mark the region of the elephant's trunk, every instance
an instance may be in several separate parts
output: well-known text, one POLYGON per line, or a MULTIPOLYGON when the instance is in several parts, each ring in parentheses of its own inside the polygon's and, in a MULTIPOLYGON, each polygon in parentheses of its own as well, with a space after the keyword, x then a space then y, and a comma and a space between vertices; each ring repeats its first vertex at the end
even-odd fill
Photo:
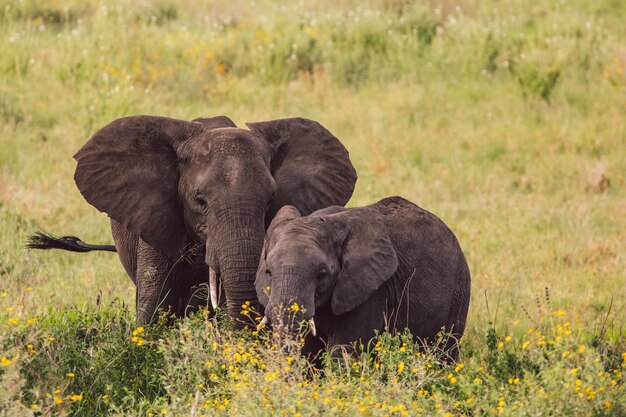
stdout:
POLYGON ((238 322, 244 323, 250 326, 254 325, 252 319, 241 314, 242 309, 242 305, 248 302, 255 311, 259 311, 259 305, 254 286, 254 282, 260 254, 262 242, 258 242, 258 245, 254 245, 255 242, 251 241, 241 242, 234 248, 238 251, 247 251, 242 255, 235 254, 225 255, 219 259, 221 275, 220 276, 226 297, 226 305, 229 316, 233 318, 238 322))
POLYGON ((253 319, 242 314, 242 305, 249 301, 249 307, 259 311, 259 305, 254 286, 255 278, 263 242, 264 232, 263 215, 255 210, 246 210, 245 212, 229 213, 210 237, 211 242, 207 242, 207 263, 217 272, 226 297, 226 305, 229 316, 235 319, 236 327, 247 325, 251 327, 255 325, 253 319))
POLYGON ((308 321, 308 329, 313 333, 316 331, 313 319, 315 312, 314 302, 313 300, 315 292, 315 281, 303 279, 302 272, 296 269, 290 268, 285 268, 281 271, 277 271, 277 276, 272 279, 271 293, 269 302, 266 310, 266 314, 275 329, 294 335, 300 331, 304 321, 308 321))

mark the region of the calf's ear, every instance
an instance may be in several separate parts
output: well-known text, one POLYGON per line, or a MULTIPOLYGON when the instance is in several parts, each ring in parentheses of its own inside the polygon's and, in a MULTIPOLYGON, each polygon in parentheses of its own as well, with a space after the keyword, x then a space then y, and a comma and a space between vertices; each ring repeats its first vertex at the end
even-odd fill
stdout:
POLYGON ((388 280, 392 277, 398 267, 398 257, 384 225, 380 220, 364 215, 353 215, 351 209, 344 212, 330 216, 339 233, 343 233, 345 237, 343 241, 341 260, 342 266, 331 299, 331 307, 334 315, 340 315, 352 310, 363 303, 388 280))

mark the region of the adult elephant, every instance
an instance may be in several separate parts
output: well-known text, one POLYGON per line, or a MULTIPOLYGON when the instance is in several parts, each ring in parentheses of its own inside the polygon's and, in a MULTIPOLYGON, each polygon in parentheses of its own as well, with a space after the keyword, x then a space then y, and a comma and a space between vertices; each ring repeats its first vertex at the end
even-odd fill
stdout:
POLYGON ((187 121, 163 117, 141 115, 117 119, 94 134, 74 156, 77 161, 75 180, 80 191, 88 202, 111 218, 112 233, 120 259, 137 287, 137 323, 149 322, 159 307, 181 312, 180 304, 190 297, 185 292, 194 284, 209 282, 212 303, 217 303, 218 288, 222 288, 228 313, 241 326, 245 319, 241 315, 241 305, 247 301, 258 308, 254 283, 265 231, 277 211, 284 205, 293 205, 306 214, 330 205, 344 205, 351 197, 357 177, 347 151, 337 138, 317 122, 299 117, 246 124, 250 130, 238 128, 225 116, 187 121), (194 246, 203 248, 200 254, 187 251, 194 246))

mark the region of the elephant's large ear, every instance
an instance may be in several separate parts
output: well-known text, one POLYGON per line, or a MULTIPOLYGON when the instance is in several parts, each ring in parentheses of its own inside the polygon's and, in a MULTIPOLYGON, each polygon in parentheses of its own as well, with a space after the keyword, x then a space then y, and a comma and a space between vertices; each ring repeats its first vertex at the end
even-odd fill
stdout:
POLYGON ((202 124, 155 116, 132 116, 118 119, 97 131, 75 155, 77 166, 74 177, 79 190, 88 202, 139 236, 152 247, 172 258, 176 258, 187 242, 187 237, 178 190, 178 161, 175 149, 183 142, 202 131, 202 124))
POLYGON ((266 227, 281 207, 288 205, 294 205, 303 215, 307 215, 318 209, 334 205, 345 205, 352 195, 357 177, 349 158, 348 152, 338 139, 320 124, 314 121, 300 118, 285 119, 247 124, 251 131, 264 138, 270 143, 273 153, 271 164, 271 171, 276 183, 276 192, 266 215, 266 227))
POLYGON ((339 315, 352 310, 367 300, 382 284, 393 276, 398 266, 398 257, 383 223, 379 220, 363 216, 354 216, 349 211, 332 216, 334 225, 340 233, 344 233, 346 236, 343 242, 341 259, 342 265, 331 300, 331 307, 334 314, 339 315))
POLYGON ((268 247, 273 236, 273 233, 276 227, 281 223, 300 217, 301 215, 297 208, 290 206, 283 206, 278 212, 272 221, 270 226, 266 234, 255 282, 255 287, 259 301, 264 307, 268 305, 271 288, 271 277, 267 272, 266 258, 268 247))

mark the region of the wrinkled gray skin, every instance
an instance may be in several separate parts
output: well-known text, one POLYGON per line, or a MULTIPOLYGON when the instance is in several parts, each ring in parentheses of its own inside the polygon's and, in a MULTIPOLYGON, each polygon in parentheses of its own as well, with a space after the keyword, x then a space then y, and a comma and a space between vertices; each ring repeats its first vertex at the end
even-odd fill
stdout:
POLYGON ((280 207, 289 203, 305 213, 336 204, 344 205, 351 196, 357 178, 346 150, 335 137, 317 122, 298 118, 247 124, 250 130, 238 128, 225 116, 187 121, 153 116, 133 116, 116 120, 98 131, 77 153, 76 184, 87 201, 111 218, 112 233, 120 259, 137 288, 137 321, 141 324, 151 321, 159 308, 183 315, 187 306, 201 304, 192 287, 209 281, 207 264, 217 272, 222 304, 239 325, 250 320, 240 316, 241 304, 248 300, 258 309, 254 280, 266 227, 280 207))
MULTIPOLYGON (((258 296, 269 322, 293 333, 299 328, 298 322, 314 317, 318 337, 307 336, 305 351, 314 353, 314 348, 325 344, 330 347, 361 341, 365 346, 377 330, 401 331, 407 327, 418 341, 429 343, 443 327, 457 339, 463 335, 470 297, 470 273, 465 258, 456 238, 440 219, 401 197, 391 197, 368 206, 358 208, 328 207, 303 218, 295 207, 285 206, 278 212, 267 233, 255 284, 258 296), (296 302, 301 309, 296 313, 288 309, 296 302)), ((455 360, 459 352, 455 342, 452 338, 446 347, 450 359, 455 360)))

